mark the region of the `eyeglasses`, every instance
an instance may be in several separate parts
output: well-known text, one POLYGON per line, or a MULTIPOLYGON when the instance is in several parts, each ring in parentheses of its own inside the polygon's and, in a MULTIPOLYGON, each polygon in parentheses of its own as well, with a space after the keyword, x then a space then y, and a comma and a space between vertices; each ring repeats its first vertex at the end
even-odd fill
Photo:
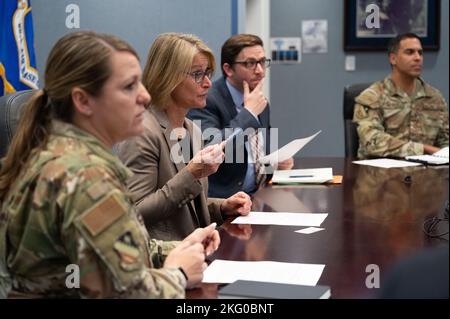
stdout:
POLYGON ((211 79, 213 74, 213 72, 211 69, 207 69, 204 71, 195 71, 187 74, 192 77, 197 84, 201 84, 204 80, 205 77, 208 77, 208 79, 211 79))
POLYGON ((262 68, 266 68, 270 67, 271 59, 264 58, 260 60, 257 60, 251 59, 244 61, 235 61, 234 64, 240 64, 244 65, 245 68, 253 70, 256 69, 257 65, 260 64, 262 68))

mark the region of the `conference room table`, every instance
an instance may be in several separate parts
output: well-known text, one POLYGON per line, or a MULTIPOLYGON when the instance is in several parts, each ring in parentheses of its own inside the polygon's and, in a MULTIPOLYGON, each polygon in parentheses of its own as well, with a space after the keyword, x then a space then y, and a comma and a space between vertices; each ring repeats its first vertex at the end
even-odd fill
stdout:
MULTIPOLYGON (((326 229, 312 234, 300 234, 295 231, 306 227, 269 225, 239 225, 229 223, 233 218, 226 221, 219 229, 221 244, 218 250, 208 260, 218 259, 240 261, 272 261, 296 263, 324 264, 325 268, 317 284, 331 286, 331 298, 374 298, 379 289, 366 287, 366 280, 373 271, 374 264, 379 270, 381 286, 386 274, 396 262, 425 248, 448 243, 448 234, 438 238, 432 238, 424 233, 424 221, 428 218, 435 216, 443 217, 449 193, 448 166, 437 167, 379 168, 354 164, 350 158, 295 158, 295 168, 310 168, 333 167, 333 175, 343 175, 342 184, 316 185, 267 185, 254 194, 252 211, 308 213, 329 213, 321 226, 326 229)), ((217 298, 217 291, 223 285, 203 283, 199 288, 187 291, 187 298, 217 298)), ((448 221, 438 226, 437 232, 448 232, 448 221)))

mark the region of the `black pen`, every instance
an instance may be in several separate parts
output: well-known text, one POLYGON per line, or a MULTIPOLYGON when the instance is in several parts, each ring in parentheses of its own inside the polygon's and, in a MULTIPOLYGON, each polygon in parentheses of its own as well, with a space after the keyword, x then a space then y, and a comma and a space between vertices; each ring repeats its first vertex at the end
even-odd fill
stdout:
POLYGON ((428 161, 417 159, 406 159, 406 160, 411 162, 418 163, 422 164, 426 166, 430 164, 428 161))
POLYGON ((311 178, 315 176, 312 175, 291 175, 293 176, 289 176, 289 178, 311 178))

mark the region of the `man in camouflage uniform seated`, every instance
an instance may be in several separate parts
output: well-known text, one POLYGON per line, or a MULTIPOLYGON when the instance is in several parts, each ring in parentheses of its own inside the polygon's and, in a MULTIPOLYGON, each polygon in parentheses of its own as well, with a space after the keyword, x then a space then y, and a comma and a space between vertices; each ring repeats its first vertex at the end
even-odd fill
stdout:
POLYGON ((353 121, 357 123, 358 127, 359 143, 358 158, 383 157, 402 157, 413 155, 431 154, 449 145, 449 128, 448 111, 446 103, 440 92, 426 83, 420 78, 423 62, 423 51, 420 39, 417 35, 410 33, 397 36, 391 40, 389 47, 389 59, 392 69, 392 73, 382 81, 376 82, 358 96, 355 100, 355 104, 353 121))

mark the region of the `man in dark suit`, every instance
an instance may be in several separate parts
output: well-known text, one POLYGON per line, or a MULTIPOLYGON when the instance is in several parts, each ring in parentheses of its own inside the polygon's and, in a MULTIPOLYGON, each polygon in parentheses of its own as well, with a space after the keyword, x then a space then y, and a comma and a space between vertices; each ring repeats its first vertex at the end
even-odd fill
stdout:
MULTIPOLYGON (((270 110, 268 102, 262 91, 266 68, 270 66, 270 59, 266 59, 262 41, 258 36, 247 34, 241 34, 230 37, 222 46, 221 62, 223 77, 215 82, 209 92, 205 109, 190 110, 188 117, 198 123, 199 120, 203 132, 208 129, 221 129, 221 139, 227 138, 231 130, 241 129, 245 132, 255 131, 259 137, 260 145, 263 145, 263 152, 267 154, 270 148, 270 110)), ((261 181, 258 176, 260 172, 258 166, 256 152, 249 137, 244 139, 245 145, 239 143, 237 137, 235 143, 228 143, 234 146, 232 160, 227 157, 216 173, 209 176, 209 196, 226 198, 238 191, 242 191, 252 194, 257 190, 261 181)), ((293 158, 277 164, 279 169, 290 169, 293 165, 293 158)))

